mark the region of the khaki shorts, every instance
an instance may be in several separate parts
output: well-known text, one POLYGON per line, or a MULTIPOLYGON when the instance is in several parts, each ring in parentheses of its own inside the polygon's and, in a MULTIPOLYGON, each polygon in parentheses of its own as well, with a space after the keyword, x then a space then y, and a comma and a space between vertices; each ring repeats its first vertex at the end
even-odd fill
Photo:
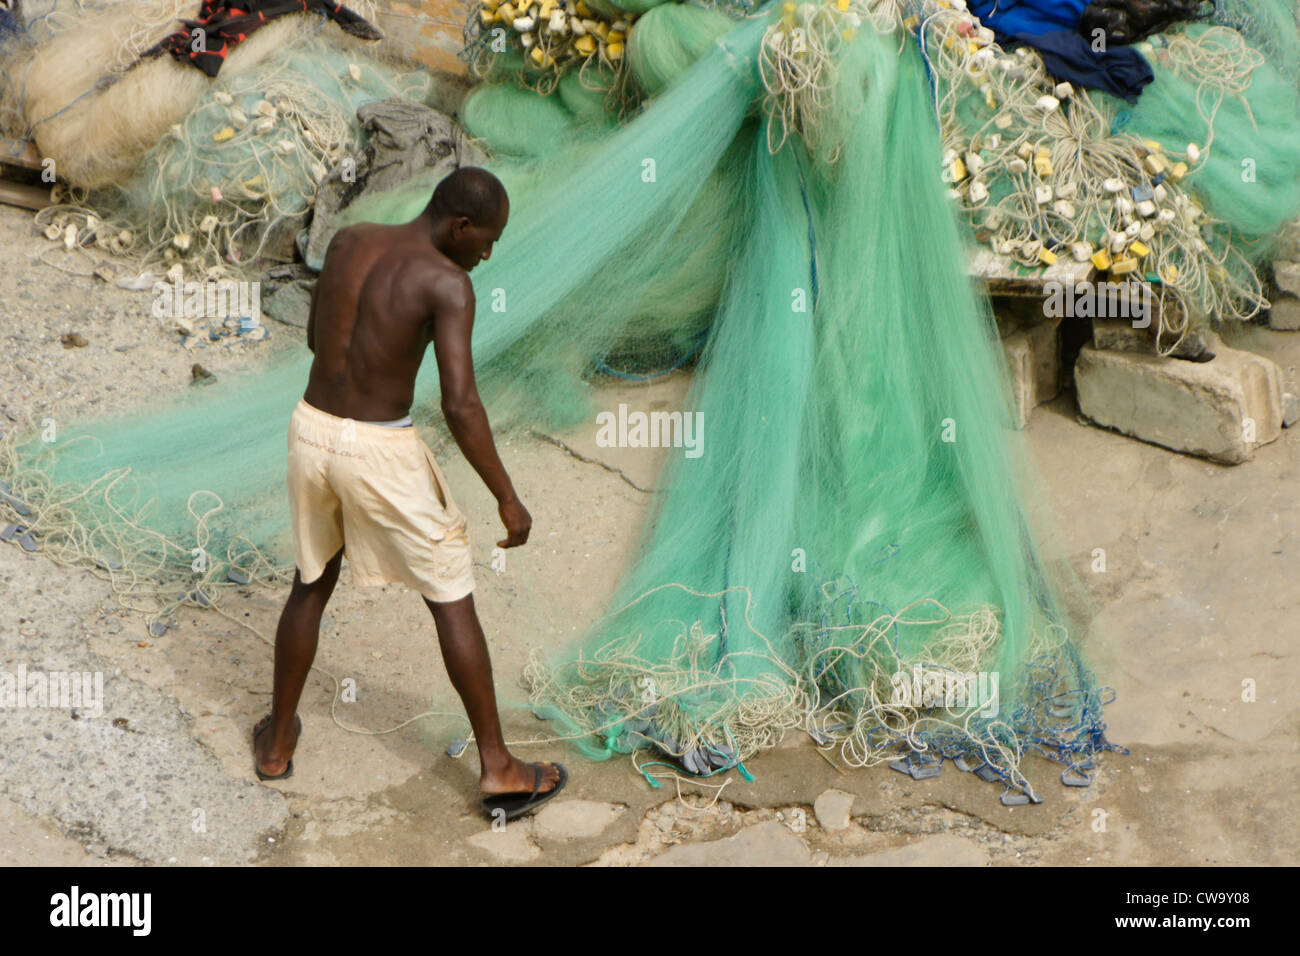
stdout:
POLYGON ((343 547, 356 584, 373 586, 401 581, 435 603, 459 600, 473 591, 472 561, 465 516, 457 509, 438 464, 413 427, 388 427, 338 418, 301 401, 292 415, 288 438, 288 480, 296 565, 305 584, 318 579, 328 561, 343 547))

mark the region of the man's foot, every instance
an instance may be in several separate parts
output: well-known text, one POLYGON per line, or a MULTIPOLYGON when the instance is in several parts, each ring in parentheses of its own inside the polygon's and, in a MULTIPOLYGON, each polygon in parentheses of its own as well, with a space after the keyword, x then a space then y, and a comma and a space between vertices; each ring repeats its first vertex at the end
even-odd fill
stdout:
POLYGON ((255 757, 255 771, 260 780, 286 779, 292 775, 292 758, 302 731, 301 719, 296 716, 291 740, 279 741, 272 735, 263 735, 272 719, 269 713, 255 725, 253 732, 253 745, 255 757))
POLYGON ((514 820, 536 810, 562 791, 567 781, 567 774, 562 765, 547 763, 523 764, 531 771, 532 783, 529 787, 510 792, 495 793, 483 798, 480 803, 483 811, 493 819, 494 823, 499 819, 514 820), (543 790, 544 781, 554 776, 553 782, 543 790))
MULTIPOLYGON (((533 765, 512 757, 510 763, 500 771, 489 772, 485 770, 480 779, 480 788, 485 795, 494 795, 508 793, 531 793, 534 787, 536 775, 533 765)), ((538 765, 542 768, 542 779, 539 793, 545 793, 555 788, 560 779, 560 769, 558 765, 547 762, 543 762, 538 765)))

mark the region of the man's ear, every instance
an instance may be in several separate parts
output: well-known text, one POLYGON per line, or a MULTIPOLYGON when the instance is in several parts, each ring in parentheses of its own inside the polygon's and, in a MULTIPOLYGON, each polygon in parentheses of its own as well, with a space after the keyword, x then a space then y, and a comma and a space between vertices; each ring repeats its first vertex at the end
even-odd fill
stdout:
POLYGON ((464 216, 457 217, 453 225, 453 231, 455 235, 462 236, 471 228, 472 224, 468 216, 464 216))

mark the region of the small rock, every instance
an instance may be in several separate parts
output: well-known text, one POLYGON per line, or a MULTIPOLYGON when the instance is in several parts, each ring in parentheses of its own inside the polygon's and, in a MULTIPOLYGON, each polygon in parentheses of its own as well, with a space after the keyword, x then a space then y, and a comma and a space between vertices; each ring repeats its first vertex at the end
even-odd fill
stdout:
POLYGON ((61 343, 65 349, 80 348, 84 348, 89 344, 87 339, 79 333, 74 332, 70 332, 61 337, 61 343))
POLYGON ((270 294, 262 303, 264 314, 282 323, 300 328, 305 328, 308 320, 314 280, 310 282, 301 279, 281 287, 270 294))
POLYGON ((837 789, 830 789, 818 796, 814 802, 814 812, 819 823, 826 831, 836 831, 848 828, 851 821, 851 811, 855 798, 853 794, 837 789))
POLYGON ((209 384, 216 379, 215 375, 207 370, 200 363, 194 363, 191 369, 192 380, 192 384, 209 384))

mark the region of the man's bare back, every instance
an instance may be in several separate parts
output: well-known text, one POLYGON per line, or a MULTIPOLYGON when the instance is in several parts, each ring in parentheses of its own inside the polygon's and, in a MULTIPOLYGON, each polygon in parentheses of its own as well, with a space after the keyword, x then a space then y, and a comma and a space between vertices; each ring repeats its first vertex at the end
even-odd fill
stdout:
POLYGON ((408 227, 364 223, 341 230, 331 241, 314 295, 308 327, 308 344, 315 355, 304 399, 313 406, 338 417, 362 421, 398 420, 410 413, 415 381, 439 316, 474 298, 467 272, 408 227))

